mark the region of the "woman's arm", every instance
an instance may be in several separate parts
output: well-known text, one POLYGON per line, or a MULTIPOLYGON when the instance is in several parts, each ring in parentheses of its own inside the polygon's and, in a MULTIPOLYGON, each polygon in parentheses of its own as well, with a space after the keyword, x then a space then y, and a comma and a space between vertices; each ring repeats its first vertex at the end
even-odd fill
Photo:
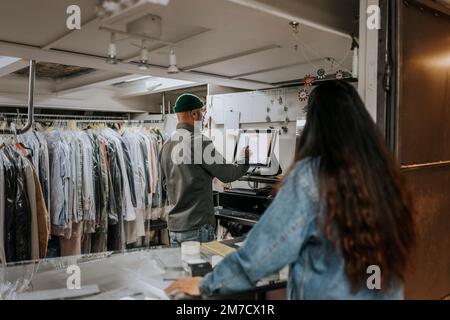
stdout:
POLYGON ((292 263, 297 259, 304 242, 306 238, 309 224, 315 216, 317 204, 311 197, 311 191, 305 188, 317 188, 312 179, 310 168, 303 168, 303 164, 298 164, 288 177, 279 193, 256 226, 250 232, 244 244, 240 249, 226 257, 215 269, 202 280, 200 287, 200 292, 208 295, 215 294, 224 294, 251 289, 261 279, 275 272, 292 263))

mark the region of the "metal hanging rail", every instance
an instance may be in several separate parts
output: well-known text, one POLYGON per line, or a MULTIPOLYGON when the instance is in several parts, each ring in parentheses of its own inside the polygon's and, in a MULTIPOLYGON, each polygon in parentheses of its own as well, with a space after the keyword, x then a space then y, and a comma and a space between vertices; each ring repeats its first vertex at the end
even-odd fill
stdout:
MULTIPOLYGON (((131 120, 118 117, 105 117, 97 116, 99 117, 79 116, 69 116, 67 117, 63 115, 33 115, 36 117, 40 118, 40 119, 35 119, 35 122, 47 122, 58 121, 65 122, 88 123, 112 123, 135 124, 151 124, 164 123, 164 120, 131 120), (42 118, 39 116, 43 116, 42 118)), ((0 113, 0 120, 10 120, 12 121, 17 120, 21 120, 16 116, 12 116, 12 114, 5 117, 0 113)))
POLYGON ((116 120, 112 119, 84 119, 80 120, 72 119, 40 119, 40 121, 59 121, 57 120, 66 121, 72 121, 78 123, 105 123, 136 124, 153 124, 164 123, 164 120, 130 120, 120 119, 116 120))
POLYGON ((0 134, 20 134, 24 133, 28 131, 32 128, 34 116, 34 89, 35 81, 36 61, 31 59, 29 66, 29 76, 28 99, 28 110, 27 114, 28 116, 26 124, 21 128, 15 130, 7 129, 1 129, 0 134))
MULTIPOLYGON (((34 114, 35 122, 37 119, 35 118, 42 118, 56 120, 81 120, 85 119, 92 120, 127 120, 127 117, 123 116, 97 116, 75 115, 66 115, 44 114, 34 114)), ((13 120, 20 120, 20 117, 26 115, 22 113, 0 113, 0 120, 4 119, 13 120)), ((38 119, 41 121, 43 119, 38 119)))

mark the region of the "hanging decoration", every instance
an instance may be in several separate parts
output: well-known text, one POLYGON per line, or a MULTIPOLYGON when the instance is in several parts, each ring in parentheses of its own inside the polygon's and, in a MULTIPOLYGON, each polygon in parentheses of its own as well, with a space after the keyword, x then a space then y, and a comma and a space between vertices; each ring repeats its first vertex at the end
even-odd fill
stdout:
POLYGON ((315 81, 315 78, 314 77, 310 75, 306 75, 304 78, 304 83, 305 87, 311 87, 315 81))
POLYGON ((335 79, 342 80, 344 77, 344 72, 342 70, 338 70, 340 71, 337 71, 335 77, 337 78, 335 79))
POLYGON ((308 100, 309 98, 309 91, 305 88, 303 88, 299 90, 298 97, 301 102, 304 102, 308 100))
POLYGON ((288 110, 289 110, 288 106, 284 106, 285 116, 285 122, 286 126, 288 123, 289 125, 290 119, 288 115, 288 110))
POLYGON ((289 108, 287 104, 287 88, 285 88, 284 91, 285 98, 284 99, 283 110, 285 114, 285 119, 284 121, 286 125, 290 122, 290 120, 288 114, 289 108))
POLYGON ((283 97, 282 99, 281 94, 278 99, 279 106, 280 105, 284 104, 283 103, 283 97))
POLYGON ((320 68, 317 72, 317 79, 323 80, 324 78, 325 80, 326 75, 326 71, 322 68, 320 68))
POLYGON ((303 41, 300 37, 299 25, 298 22, 290 21, 289 24, 291 28, 292 32, 291 34, 294 40, 294 50, 299 52, 310 66, 315 70, 317 70, 316 79, 322 80, 327 78, 327 74, 331 75, 336 73, 337 68, 341 69, 337 72, 338 79, 343 79, 346 74, 352 72, 345 64, 349 55, 353 52, 354 56, 353 59, 353 74, 357 73, 356 63, 358 54, 356 49, 359 45, 357 39, 353 37, 352 40, 352 46, 345 54, 342 59, 338 60, 334 58, 323 55, 316 49, 310 46, 307 42, 303 41), (314 61, 321 61, 323 62, 327 61, 332 65, 325 68, 314 63, 314 61), (317 56, 317 59, 312 59, 311 55, 317 56), (343 69, 347 72, 344 74, 343 69))
POLYGON ((315 78, 314 77, 310 75, 306 75, 304 78, 304 86, 303 88, 299 90, 298 97, 301 102, 304 102, 308 100, 310 95, 310 89, 314 83, 315 82, 315 78))
POLYGON ((267 110, 266 122, 270 123, 271 121, 270 115, 271 107, 273 107, 274 103, 274 99, 272 98, 270 101, 271 105, 267 107, 266 112, 267 110))

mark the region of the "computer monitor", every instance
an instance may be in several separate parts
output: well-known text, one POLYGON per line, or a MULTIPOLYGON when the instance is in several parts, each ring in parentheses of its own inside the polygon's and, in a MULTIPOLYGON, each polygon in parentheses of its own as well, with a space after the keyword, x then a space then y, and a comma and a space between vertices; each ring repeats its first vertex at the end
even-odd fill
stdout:
POLYGON ((273 146, 274 130, 266 130, 252 129, 250 130, 239 130, 239 132, 235 149, 234 158, 235 162, 239 161, 240 154, 243 149, 248 146, 251 151, 251 155, 249 161, 250 166, 255 167, 269 167, 271 163, 271 155, 273 151, 273 146))

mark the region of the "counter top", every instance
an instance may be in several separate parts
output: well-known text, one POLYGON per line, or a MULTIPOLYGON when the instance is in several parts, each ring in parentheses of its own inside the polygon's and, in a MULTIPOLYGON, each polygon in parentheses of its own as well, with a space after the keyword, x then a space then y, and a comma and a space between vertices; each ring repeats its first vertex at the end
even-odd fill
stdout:
MULTIPOLYGON (((116 253, 110 252, 78 256, 54 258, 13 264, 5 267, 0 267, 0 281, 4 288, 3 299, 22 299, 32 294, 33 299, 45 299, 49 297, 62 299, 66 298, 95 300, 104 299, 108 300, 125 299, 168 299, 163 290, 175 280, 188 276, 183 267, 180 248, 164 247, 159 248, 131 250, 116 253), (79 274, 81 290, 68 289, 74 285, 79 274), (97 294, 91 290, 98 286, 97 294), (25 296, 22 292, 28 292, 25 296)), ((276 289, 286 284, 276 275, 258 283, 258 290, 269 290, 271 285, 276 289)), ((202 248, 201 258, 211 263, 213 253, 202 248)), ((239 240, 224 242, 231 246, 239 240)))

